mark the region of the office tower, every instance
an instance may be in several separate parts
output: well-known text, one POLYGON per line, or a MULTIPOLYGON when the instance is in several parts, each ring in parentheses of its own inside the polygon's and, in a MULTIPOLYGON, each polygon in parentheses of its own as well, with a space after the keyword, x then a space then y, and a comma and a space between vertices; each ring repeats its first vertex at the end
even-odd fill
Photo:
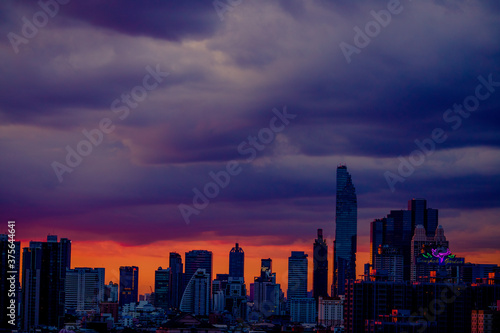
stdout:
POLYGON ((170 288, 170 306, 174 309, 179 309, 180 302, 184 291, 183 270, 183 265, 181 255, 175 252, 171 252, 169 256, 169 266, 171 275, 170 288))
POLYGON ((309 324, 316 323, 316 318, 317 314, 316 309, 316 300, 313 298, 293 298, 288 300, 290 303, 290 317, 292 323, 304 323, 309 324))
POLYGON ((383 245, 384 243, 383 238, 383 221, 380 219, 376 219, 370 223, 370 264, 373 266, 375 262, 375 256, 377 253, 379 246, 383 245))
POLYGON ((244 279, 244 252, 242 248, 241 247, 240 248, 238 242, 234 245, 236 246, 231 249, 229 256, 229 276, 235 278, 243 277, 244 279))
POLYGON ((411 212, 412 224, 412 232, 417 225, 422 225, 426 231, 426 237, 433 237, 436 229, 438 225, 438 210, 436 209, 427 208, 427 204, 426 199, 412 199, 408 201, 408 208, 411 212))
POLYGON ((429 237, 433 237, 438 226, 438 211, 437 209, 427 208, 426 215, 427 219, 427 223, 424 227, 426 228, 426 235, 429 237))
POLYGON ((111 281, 110 281, 108 285, 105 285, 105 289, 104 302, 112 303, 116 303, 118 302, 119 288, 118 284, 111 281))
MULTIPOLYGON (((196 315, 208 316, 210 309, 210 276, 205 269, 199 268, 192 276, 185 289, 180 305, 180 311, 196 315)), ((187 265, 187 259, 186 261, 186 267, 187 265)))
POLYGON ((170 308, 170 292, 171 272, 170 268, 164 269, 162 267, 158 267, 158 268, 155 272, 155 283, 154 302, 154 306, 167 310, 170 308))
POLYGON ((234 278, 229 276, 228 283, 225 290, 225 310, 229 312, 235 319, 247 320, 247 304, 246 289, 243 277, 234 278))
POLYGON ((386 275, 388 281, 395 282, 403 282, 403 256, 398 248, 392 247, 386 244, 379 246, 377 254, 375 256, 373 268, 378 276, 382 275, 386 275))
POLYGON ((21 300, 19 279, 20 274, 20 241, 15 241, 11 238, 12 242, 9 242, 9 235, 5 234, 0 234, 0 309, 5 312, 0 318, 0 331, 4 329, 19 329, 19 319, 18 313, 20 301, 21 300), (10 313, 14 313, 14 316, 9 317, 10 313), (14 301, 13 306, 10 300, 14 301))
POLYGON ((139 269, 135 266, 121 266, 120 269, 119 295, 119 305, 122 306, 132 303, 136 303, 138 300, 138 273, 139 269))
POLYGON ((261 268, 262 270, 266 270, 266 269, 270 272, 272 272, 272 259, 270 258, 266 258, 268 259, 261 259, 261 268))
POLYGON ((71 259, 71 241, 63 237, 58 243, 56 235, 49 235, 46 242, 39 242, 31 241, 29 247, 23 249, 22 295, 23 303, 23 317, 22 326, 24 331, 29 330, 37 326, 49 326, 62 327, 64 319, 65 297, 65 289, 66 269, 70 269, 71 259))
POLYGON ((99 312, 99 303, 102 302, 104 295, 104 282, 105 268, 96 268, 78 267, 76 268, 66 270, 65 293, 65 309, 67 313, 72 313, 92 311, 99 312))
POLYGON ((400 252, 403 256, 403 281, 409 281, 411 276, 411 241, 413 234, 412 223, 411 210, 391 210, 387 217, 388 218, 392 218, 394 221, 394 246, 400 250, 400 252))
POLYGON ((280 300, 281 292, 280 285, 276 283, 276 273, 272 273, 272 259, 261 259, 261 267, 260 276, 254 278, 253 289, 253 294, 254 310, 261 313, 266 318, 272 315, 280 314, 280 300))
POLYGON ((288 284, 287 299, 290 300, 294 298, 306 298, 307 296, 308 265, 308 255, 303 252, 296 251, 292 251, 291 255, 288 259, 288 284))
POLYGON ((334 246, 334 266, 332 290, 332 295, 336 296, 344 294, 344 286, 346 280, 356 280, 356 274, 357 222, 357 200, 355 188, 352 182, 351 176, 347 170, 346 166, 342 165, 337 167, 336 207, 336 226, 334 246))
POLYGON ((205 273, 209 275, 209 291, 210 295, 209 300, 209 309, 212 307, 210 302, 211 298, 212 280, 213 265, 212 260, 212 252, 205 250, 193 250, 185 253, 185 270, 184 279, 186 287, 189 282, 198 269, 204 269, 205 273))
POLYGON ((195 272, 199 269, 205 269, 205 271, 212 279, 212 252, 204 250, 193 250, 185 253, 185 281, 188 283, 195 272))
POLYGON ((314 243, 313 248, 313 296, 317 301, 319 297, 327 297, 328 295, 328 248, 326 240, 323 237, 323 230, 318 228, 317 232, 318 236, 314 243))

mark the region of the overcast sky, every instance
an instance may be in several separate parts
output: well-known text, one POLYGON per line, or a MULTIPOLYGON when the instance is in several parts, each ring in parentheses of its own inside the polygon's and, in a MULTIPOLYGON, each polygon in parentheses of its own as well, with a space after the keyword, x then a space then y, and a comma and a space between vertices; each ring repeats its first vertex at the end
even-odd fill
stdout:
MULTIPOLYGON (((220 1, 216 9, 211 1, 60 1, 65 4, 42 6, 34 1, 1 1, 0 8, 0 213, 6 231, 7 220, 16 220, 17 236, 21 241, 42 240, 50 233, 70 238, 78 254, 78 244, 109 244, 117 248, 148 249, 149 254, 161 243, 165 251, 175 250, 173 244, 184 244, 190 249, 224 246, 224 257, 238 239, 248 255, 250 246, 283 246, 283 261, 294 246, 311 251, 317 228, 324 228, 330 247, 334 237, 336 166, 346 164, 358 194, 358 252, 367 254, 369 241, 369 223, 395 209, 405 209, 409 198, 427 198, 429 207, 436 208, 453 252, 471 259, 500 263, 500 199, 500 3, 496 0, 350 1, 346 0, 318 1, 220 1), (203 191, 212 180, 210 173, 229 169, 236 170, 224 188, 217 186, 217 193, 193 206, 196 189, 203 191), (414 140, 428 142, 437 128, 438 139, 429 152, 412 153, 419 148, 414 140), (68 165, 68 150, 88 154, 68 165), (93 139, 97 144, 81 143, 88 138, 82 132, 95 130, 93 139), (401 160, 414 161, 413 171, 405 173, 401 160), (454 106, 465 102, 472 111, 453 112, 454 106), (180 205, 189 211, 189 225, 179 209, 180 205)), ((250 275, 257 275, 258 267, 246 267, 250 275)), ((110 258, 119 254, 105 247, 110 258)))

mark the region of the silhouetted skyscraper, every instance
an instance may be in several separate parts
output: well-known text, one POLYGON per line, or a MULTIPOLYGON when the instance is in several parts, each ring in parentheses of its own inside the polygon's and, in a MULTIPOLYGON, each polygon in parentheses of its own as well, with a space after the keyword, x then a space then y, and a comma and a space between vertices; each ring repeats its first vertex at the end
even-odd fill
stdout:
POLYGON ((154 305, 163 309, 167 310, 170 306, 169 301, 170 303, 170 292, 171 272, 170 268, 164 269, 160 266, 155 272, 155 284, 154 301, 154 305))
POLYGON ((63 237, 58 243, 56 235, 49 235, 46 242, 31 241, 29 247, 23 249, 23 271, 22 275, 23 301, 23 330, 27 330, 40 325, 62 327, 64 318, 66 269, 70 269, 71 259, 71 241, 63 237))
POLYGON ((313 295, 316 300, 318 300, 318 297, 328 297, 328 292, 327 288, 328 284, 328 247, 326 241, 323 237, 323 229, 317 229, 318 237, 315 241, 313 247, 313 295))
POLYGON ((303 252, 296 251, 292 251, 291 255, 288 259, 288 284, 287 299, 290 300, 293 298, 303 298, 307 297, 308 264, 308 255, 303 252))
MULTIPOLYGON (((191 277, 185 289, 180 305, 180 310, 195 315, 208 316, 210 311, 210 275, 203 268, 199 268, 191 277)), ((188 261, 186 258, 186 268, 188 261)))
POLYGON ((334 266, 332 290, 332 295, 344 295, 345 284, 345 280, 352 280, 356 279, 356 262, 357 240, 357 199, 354 185, 346 166, 342 165, 337 167, 336 211, 336 229, 334 245, 334 266))
MULTIPOLYGON (((212 256, 212 252, 204 250, 193 250, 185 253, 185 274, 184 278, 186 287, 190 281, 192 277, 197 271, 199 269, 204 269, 206 274, 208 274, 209 278, 209 294, 212 290, 212 279, 213 273, 212 265, 213 267, 212 256)), ((211 308, 211 304, 209 308, 211 308)))
POLYGON ((122 306, 134 302, 134 303, 138 301, 138 267, 134 266, 121 266, 120 269, 119 295, 119 305, 122 306))
POLYGON ((241 247, 240 248, 238 242, 234 245, 236 246, 231 249, 229 256, 229 276, 235 278, 243 277, 244 279, 244 252, 242 248, 241 247))
POLYGON ((412 199, 408 201, 408 208, 411 212, 412 222, 412 237, 414 229, 418 225, 422 225, 426 231, 426 237, 434 237, 436 229, 438 226, 438 209, 427 208, 427 204, 426 199, 412 199))
MULTIPOLYGON (((279 313, 280 309, 280 298, 281 292, 280 285, 276 283, 276 273, 272 273, 272 260, 270 258, 261 260, 261 267, 260 276, 254 278, 253 289, 253 294, 254 310, 260 312, 266 317, 279 313)), ((252 290, 251 295, 252 297, 252 290)))
POLYGON ((171 252, 169 258, 169 265, 171 277, 170 286, 170 306, 174 309, 179 309, 180 302, 184 291, 183 266, 181 255, 175 252, 171 252))

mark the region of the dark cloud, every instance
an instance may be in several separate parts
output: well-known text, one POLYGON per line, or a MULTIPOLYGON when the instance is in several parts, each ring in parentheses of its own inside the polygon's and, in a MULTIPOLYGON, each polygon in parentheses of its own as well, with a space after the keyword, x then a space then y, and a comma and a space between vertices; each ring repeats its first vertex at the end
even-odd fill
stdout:
MULTIPOLYGON (((359 196, 360 236, 367 237, 369 221, 386 215, 390 209, 402 209, 411 197, 427 197, 429 205, 444 212, 443 222, 454 223, 449 232, 456 237, 473 211, 485 231, 491 223, 491 211, 498 210, 499 184, 499 88, 454 131, 442 118, 446 110, 475 92, 479 75, 500 81, 500 62, 498 6, 496 2, 460 1, 440 1, 402 2, 404 10, 347 64, 338 43, 353 43, 355 25, 361 27, 373 19, 369 11, 384 9, 384 3, 372 1, 286 1, 258 4, 244 2, 226 13, 222 22, 210 1, 93 2, 74 2, 61 6, 59 13, 15 54, 7 38, 0 41, 0 173, 0 217, 23 221, 27 237, 37 238, 46 228, 78 233, 82 239, 113 239, 123 244, 148 244, 158 240, 211 235, 221 237, 241 235, 274 237, 286 245, 320 227, 333 231, 336 164, 347 163, 359 196), (211 179, 208 173, 223 170, 230 159, 240 161, 243 170, 188 226, 184 222, 177 205, 192 202, 194 188, 202 189, 211 179), (66 161, 66 145, 75 149, 84 136, 81 130, 97 128, 102 118, 111 118, 115 128, 60 184, 50 163, 66 161), (397 173, 400 155, 406 158, 417 148, 414 141, 427 139, 436 127, 444 128, 449 138, 436 146, 431 156, 391 192, 384 176, 385 171, 397 173), (250 164, 237 146, 269 125, 273 108, 284 109, 297 116, 250 164), (111 109, 112 102, 143 82, 147 67, 158 65, 171 74, 122 120, 111 109)), ((4 2, 0 11, 0 33, 21 32, 22 16, 31 17, 40 7, 34 2, 4 2)), ((470 244, 478 244, 483 232, 475 234, 470 244)))

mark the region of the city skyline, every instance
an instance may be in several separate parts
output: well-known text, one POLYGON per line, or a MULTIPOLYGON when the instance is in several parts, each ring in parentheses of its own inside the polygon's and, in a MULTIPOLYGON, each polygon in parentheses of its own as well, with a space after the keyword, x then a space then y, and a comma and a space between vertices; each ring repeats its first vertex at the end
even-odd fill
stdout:
MULTIPOLYGON (((111 281, 115 283, 119 283, 119 266, 127 266, 148 267, 146 271, 139 269, 142 275, 139 275, 139 294, 145 294, 150 292, 150 286, 154 286, 154 280, 155 272, 162 263, 165 270, 168 266, 168 262, 170 258, 169 253, 174 251, 169 250, 160 263, 155 255, 147 261, 151 262, 147 266, 131 263, 116 266, 97 264, 104 261, 97 260, 94 264, 90 260, 76 261, 72 256, 72 268, 79 267, 106 267, 106 274, 105 283, 111 281), (150 270, 151 265, 155 268, 150 270)), ((295 246, 288 249, 282 249, 282 255, 276 256, 270 256, 273 262, 273 270, 276 274, 276 279, 285 293, 288 288, 288 270, 289 258, 292 252, 301 250, 312 259, 313 251, 313 243, 306 240, 304 243, 299 243, 295 246)), ((251 243, 240 246, 245 250, 245 284, 252 283, 254 277, 260 274, 260 269, 261 260, 268 257, 269 252, 265 247, 253 245, 251 243), (250 252, 246 249, 256 249, 255 253, 250 252), (263 256, 256 255, 261 252, 263 256)), ((202 250, 203 246, 200 246, 196 249, 191 249, 184 251, 179 250, 183 266, 185 266, 185 253, 199 250, 212 252, 213 276, 217 274, 229 274, 229 256, 235 243, 229 243, 226 249, 226 245, 220 244, 220 250, 216 251, 206 248, 202 250)), ((368 244, 357 244, 367 251, 358 252, 356 266, 357 278, 364 274, 364 270, 363 265, 370 262, 370 242, 368 237, 368 244)), ((451 246, 453 253, 466 258, 466 262, 471 262, 489 264, 499 264, 497 256, 492 256, 485 260, 484 257, 477 257, 469 256, 455 248, 453 243, 451 246)), ((307 291, 313 291, 313 279, 314 265, 313 260, 308 260, 308 280, 307 291)), ((332 274, 328 273, 328 292, 333 281, 332 274)), ((145 254, 145 256, 137 255, 136 263, 142 261, 149 256, 145 254)), ((78 247, 78 244, 72 241, 71 248, 73 254, 78 247)), ((333 251, 329 246, 328 251, 328 257, 333 258, 333 251)), ((110 262, 117 262, 117 257, 110 256, 110 262)), ((329 261, 329 272, 333 271, 333 263, 329 261)), ((404 209, 409 208, 409 204, 413 199, 409 199, 404 209)), ((334 238, 333 235, 330 237, 323 237, 328 240, 334 238)), ((365 224, 369 227, 373 221, 365 224)), ((318 236, 311 235, 311 240, 318 236)), ((21 249, 25 247, 21 242, 21 249)), ((89 248, 82 251, 87 252, 89 248)), ((447 239, 452 239, 449 235, 447 239)))
POLYGON ((48 233, 62 235, 87 246, 121 252, 150 245, 151 251, 170 242, 169 250, 176 251, 177 242, 194 242, 186 250, 197 248, 195 240, 230 243, 290 244, 311 234, 311 229, 323 228, 326 239, 334 240, 331 227, 335 197, 335 167, 342 162, 356 175, 360 245, 370 233, 362 225, 392 209, 406 208, 401 199, 424 197, 439 209, 448 234, 465 254, 500 256, 496 241, 498 234, 500 163, 497 109, 500 105, 498 61, 498 1, 467 1, 455 4, 448 1, 402 2, 402 11, 348 63, 339 44, 352 44, 357 30, 374 21, 370 12, 385 10, 386 4, 365 0, 354 3, 328 4, 321 1, 254 4, 246 0, 220 17, 211 2, 138 4, 130 1, 118 8, 101 8, 102 16, 94 17, 87 4, 73 1, 59 7, 56 15, 31 38, 14 48, 7 36, 10 32, 23 38, 23 17, 31 22, 35 14, 45 12, 37 2, 2 1, 0 8, 6 19, 0 22, 2 59, 0 85, 0 150, 5 158, 1 162, 0 220, 16 220, 18 240, 43 239, 48 233), (228 161, 237 161, 241 170, 205 207, 202 201, 188 226, 179 211, 179 204, 193 205, 194 189, 203 192, 205 185, 215 182, 211 174, 227 171, 228 161), (67 150, 90 149, 88 135, 93 142, 89 156, 71 157, 72 172, 65 172, 60 183, 51 163, 66 164, 67 150), (474 99, 476 91, 483 97, 476 111, 455 113, 453 108, 474 99), (266 144, 257 142, 259 149, 246 145, 261 132, 266 144), (125 102, 133 88, 138 100, 125 102), (134 16, 134 25, 117 15, 134 16), (393 173, 390 187, 384 173, 393 173), (146 88, 147 97, 139 95, 146 88))
MULTIPOLYGON (((260 307, 270 316, 289 287, 288 259, 293 251, 307 254, 307 292, 314 288, 315 247, 327 248, 327 263, 315 277, 331 296, 341 254, 341 272, 356 278, 369 271, 375 280, 386 274, 395 281, 406 280, 424 280, 445 270, 433 270, 436 259, 429 252, 453 263, 446 267, 450 273, 461 262, 500 264, 500 116, 500 2, 496 0, 387 0, 310 0, 248 1, 238 0, 132 1, 0 0, 0 224, 0 232, 22 243, 15 254, 36 268, 42 255, 59 264, 39 271, 63 279, 63 268, 105 268, 105 281, 119 284, 106 289, 113 300, 120 282, 120 267, 136 267, 134 298, 152 292, 158 267, 166 270, 157 286, 165 291, 167 276, 177 288, 174 302, 177 309, 184 295, 178 292, 200 266, 207 270, 191 283, 192 296, 183 306, 203 312, 208 304, 193 296, 220 274, 244 275, 245 288, 239 279, 231 279, 235 293, 229 298, 233 311, 244 309, 242 294, 260 274, 261 259, 272 258, 272 275, 258 281, 260 307), (200 250, 209 251, 202 263, 192 264, 185 253, 200 250), (410 239, 412 229, 419 230, 417 240, 410 239)), ((41 314, 53 323, 61 321, 62 300, 50 295, 46 297, 55 313, 41 314)), ((32 288, 26 295, 30 307, 19 307, 26 313, 36 308, 37 294, 45 297, 43 289, 32 288)), ((44 285, 56 294, 61 288, 57 280, 41 276, 44 285)), ((296 300, 295 313, 313 307, 312 300, 296 300)), ((225 290, 217 290, 212 305, 221 310, 225 290)), ((103 274, 83 271, 70 273, 72 280, 103 274)), ((19 281, 36 287, 37 278, 31 271, 19 281)), ((215 287, 226 283, 223 275, 215 287)), ((475 268, 466 267, 469 278, 475 268)), ((27 314, 23 320, 36 320, 27 314)))

